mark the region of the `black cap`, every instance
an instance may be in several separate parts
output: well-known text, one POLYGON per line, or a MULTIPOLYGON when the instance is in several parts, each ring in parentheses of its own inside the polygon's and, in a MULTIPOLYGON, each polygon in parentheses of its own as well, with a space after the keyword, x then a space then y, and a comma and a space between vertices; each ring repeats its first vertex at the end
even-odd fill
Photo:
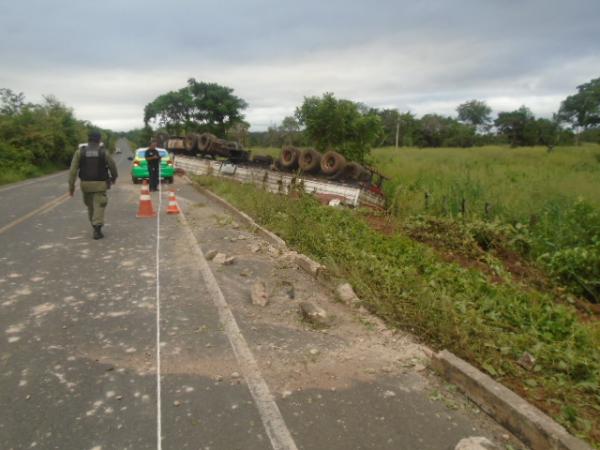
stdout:
POLYGON ((91 142, 100 142, 101 140, 101 133, 97 130, 90 130, 88 134, 88 141, 91 142))

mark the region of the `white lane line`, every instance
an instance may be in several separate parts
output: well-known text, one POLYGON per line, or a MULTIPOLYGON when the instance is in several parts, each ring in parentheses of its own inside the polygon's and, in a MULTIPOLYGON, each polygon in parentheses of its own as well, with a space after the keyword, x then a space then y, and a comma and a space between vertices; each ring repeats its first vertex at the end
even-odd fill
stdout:
POLYGON ((196 238, 191 230, 182 210, 180 216, 183 226, 198 260, 198 267, 205 282, 209 294, 218 310, 219 318, 227 336, 260 415, 265 429, 274 450, 297 450, 296 445, 266 382, 262 376, 257 363, 244 337, 241 332, 234 316, 204 256, 196 238))
POLYGON ((162 201, 162 190, 159 181, 159 198, 158 202, 156 235, 156 386, 157 430, 157 450, 162 450, 162 427, 161 404, 161 364, 160 341, 160 216, 162 201))

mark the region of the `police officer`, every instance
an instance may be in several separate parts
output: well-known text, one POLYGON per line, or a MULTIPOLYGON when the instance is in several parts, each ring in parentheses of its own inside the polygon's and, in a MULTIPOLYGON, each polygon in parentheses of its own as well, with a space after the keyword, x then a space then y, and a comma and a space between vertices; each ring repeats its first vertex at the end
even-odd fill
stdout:
POLYGON ((145 153, 145 159, 146 159, 149 172, 149 191, 156 191, 158 187, 159 183, 159 170, 161 159, 160 153, 156 148, 157 144, 157 140, 153 139, 145 153))
POLYGON ((69 193, 72 198, 74 191, 76 178, 79 174, 80 186, 83 196, 83 200, 88 210, 89 219, 93 227, 93 239, 100 239, 104 237, 101 230, 104 223, 104 212, 108 201, 106 191, 115 183, 118 176, 117 168, 113 159, 101 143, 101 134, 93 129, 88 136, 88 144, 83 146, 75 152, 70 166, 69 183, 69 193))

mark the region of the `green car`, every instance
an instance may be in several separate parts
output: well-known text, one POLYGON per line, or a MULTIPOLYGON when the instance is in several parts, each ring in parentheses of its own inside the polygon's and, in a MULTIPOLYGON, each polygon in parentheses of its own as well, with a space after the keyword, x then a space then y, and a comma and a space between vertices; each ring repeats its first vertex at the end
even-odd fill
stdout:
MULTIPOLYGON (((133 164, 131 170, 131 174, 133 183, 136 184, 145 179, 149 179, 149 172, 147 162, 145 158, 145 153, 148 148, 140 148, 135 151, 135 156, 133 159, 133 164)), ((169 153, 165 149, 157 148, 161 157, 161 161, 160 174, 161 178, 172 184, 175 171, 173 159, 169 153)))

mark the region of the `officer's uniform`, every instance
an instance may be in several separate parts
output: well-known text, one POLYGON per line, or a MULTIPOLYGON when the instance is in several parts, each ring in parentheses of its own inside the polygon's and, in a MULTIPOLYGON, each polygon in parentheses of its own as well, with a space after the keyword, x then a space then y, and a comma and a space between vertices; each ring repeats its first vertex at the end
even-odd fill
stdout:
POLYGON ((80 180, 80 186, 83 196, 83 200, 88 209, 89 220, 94 228, 94 238, 102 237, 100 229, 104 223, 104 213, 108 200, 106 192, 110 185, 116 181, 118 174, 115 162, 105 148, 98 143, 91 142, 86 146, 84 146, 75 152, 70 166, 69 185, 69 191, 73 194, 75 186, 75 181, 78 173, 80 180))
POLYGON ((155 149, 148 148, 145 153, 145 157, 146 159, 149 172, 149 191, 156 191, 160 182, 159 177, 159 170, 161 159, 159 151, 155 149), (157 159, 149 159, 147 158, 158 157, 157 159))

